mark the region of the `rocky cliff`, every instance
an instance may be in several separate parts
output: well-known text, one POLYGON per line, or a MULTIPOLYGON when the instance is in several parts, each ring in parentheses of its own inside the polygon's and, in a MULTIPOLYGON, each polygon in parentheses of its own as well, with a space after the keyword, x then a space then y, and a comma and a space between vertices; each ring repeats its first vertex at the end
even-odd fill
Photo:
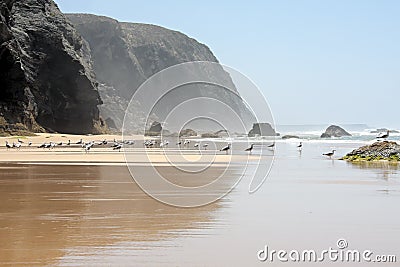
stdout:
MULTIPOLYGON (((100 85, 99 91, 104 102, 100 107, 102 117, 106 119, 112 119, 118 128, 121 128, 125 110, 132 95, 145 80, 154 74, 168 67, 181 63, 195 61, 208 61, 217 62, 216 58, 207 46, 179 32, 153 25, 134 23, 122 23, 110 18, 86 14, 67 14, 67 16, 85 40, 89 43, 95 72, 100 85)), ((158 118, 161 122, 160 114, 166 114, 178 104, 193 97, 213 94, 196 86, 192 86, 163 100, 158 109, 158 118)), ((240 101, 233 99, 213 87, 214 96, 232 104, 234 110, 240 110, 240 101)), ((220 73, 215 73, 211 75, 219 75, 222 79, 229 80, 234 87, 229 75, 221 69, 220 73)), ((134 121, 140 121, 143 119, 138 113, 134 121)))
POLYGON ((89 58, 89 47, 79 34, 51 0, 26 0, 22 1, 8 0, 0 0, 0 104, 1 132, 12 132, 14 128, 25 128, 32 131, 55 131, 69 133, 91 133, 101 131, 102 124, 99 118, 99 111, 97 107, 101 103, 89 58))

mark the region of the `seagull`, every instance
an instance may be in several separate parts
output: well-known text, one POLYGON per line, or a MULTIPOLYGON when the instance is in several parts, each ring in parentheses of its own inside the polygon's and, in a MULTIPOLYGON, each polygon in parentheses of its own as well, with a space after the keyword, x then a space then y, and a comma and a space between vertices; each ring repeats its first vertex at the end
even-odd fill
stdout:
POLYGON ((332 152, 322 154, 325 156, 328 156, 329 158, 333 158, 332 157, 335 153, 336 150, 332 150, 332 152))
POLYGON ((6 146, 7 150, 11 148, 13 147, 7 142, 9 141, 6 141, 6 142, 6 146))
POLYGON ((63 142, 60 142, 56 145, 62 146, 63 144, 63 142))
POLYGON ((189 146, 190 142, 190 140, 185 140, 184 142, 184 146, 189 146))
POLYGON ((24 143, 22 140, 21 141, 19 137, 17 141, 19 142, 17 143, 22 143, 20 144, 24 143))
POLYGON ((108 143, 106 139, 105 139, 101 142, 105 145, 109 144, 108 143))
POLYGON ((203 147, 206 151, 209 145, 208 143, 207 143, 203 145, 203 147))
POLYGON ((254 144, 251 144, 252 145, 248 148, 244 150, 251 153, 249 154, 251 154, 254 147, 254 144))
POLYGON ((386 134, 381 134, 376 137, 378 139, 385 139, 389 137, 390 133, 390 132, 388 129, 386 134))
POLYGON ((128 145, 134 145, 135 143, 135 141, 134 140, 130 140, 125 143, 128 145))
POLYGON ((199 147, 199 143, 196 143, 194 146, 194 148, 198 148, 199 147))
POLYGON ((28 146, 31 146, 32 144, 32 142, 30 142, 29 141, 28 146))
POLYGON ((230 148, 231 144, 226 145, 228 146, 223 147, 220 151, 226 151, 226 154, 228 154, 228 152, 231 148, 231 146, 230 148))
POLYGON ((19 150, 20 149, 22 144, 19 142, 15 143, 13 143, 13 148, 15 148, 19 150))
POLYGON ((91 142, 87 144, 85 144, 84 150, 85 148, 85 152, 88 153, 91 148, 92 148, 94 144, 95 143, 91 142))
POLYGON ((273 149, 274 149, 275 145, 275 142, 270 145, 266 147, 273 149))
POLYGON ((183 141, 180 141, 176 143, 176 145, 181 146, 182 142, 183 141))
POLYGON ((82 144, 83 144, 83 140, 81 138, 80 141, 79 141, 75 144, 79 144, 77 145, 82 144))
POLYGON ((45 148, 46 147, 46 143, 44 143, 39 146, 37 147, 40 148, 45 148))
POLYGON ((120 151, 123 146, 122 144, 119 144, 112 149, 114 150, 118 150, 120 153, 120 151))
POLYGON ((298 151, 302 151, 303 144, 301 141, 300 144, 296 147, 300 150, 298 151))
POLYGON ((71 140, 68 140, 67 146, 70 146, 71 144, 71 140))

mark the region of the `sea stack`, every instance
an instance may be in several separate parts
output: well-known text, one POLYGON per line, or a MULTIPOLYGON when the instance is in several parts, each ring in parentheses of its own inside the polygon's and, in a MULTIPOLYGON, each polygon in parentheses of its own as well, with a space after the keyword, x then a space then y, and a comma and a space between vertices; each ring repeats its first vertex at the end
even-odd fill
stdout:
POLYGON ((271 125, 270 123, 255 123, 254 122, 253 127, 248 134, 249 137, 260 136, 277 136, 277 134, 275 130, 271 125))
POLYGON ((348 136, 352 136, 352 135, 342 128, 338 126, 334 125, 330 125, 326 130, 321 136, 321 138, 341 137, 348 136))

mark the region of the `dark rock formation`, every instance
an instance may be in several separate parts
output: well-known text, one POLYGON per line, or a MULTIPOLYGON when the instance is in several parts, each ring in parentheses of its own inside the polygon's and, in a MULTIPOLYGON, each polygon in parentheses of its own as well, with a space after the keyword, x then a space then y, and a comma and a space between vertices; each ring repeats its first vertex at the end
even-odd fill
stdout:
POLYGON ((400 157, 400 146, 396 142, 386 141, 381 142, 376 142, 371 145, 364 146, 354 150, 341 159, 352 161, 361 161, 384 160, 388 160, 399 161, 400 157))
POLYGON ((255 123, 254 122, 253 127, 248 134, 249 137, 253 137, 257 135, 260 136, 277 136, 275 129, 273 129, 270 123, 255 123))
POLYGON ((153 122, 149 130, 151 132, 160 132, 162 131, 162 127, 161 123, 157 122, 153 122))
POLYGON ((163 128, 160 122, 154 121, 146 132, 145 135, 150 136, 159 136, 163 130, 163 128))
POLYGON ((321 138, 341 137, 347 136, 351 136, 351 134, 346 131, 342 128, 338 126, 334 125, 330 125, 326 130, 321 136, 321 138))
MULTIPOLYGON (((90 46, 94 69, 98 80, 102 84, 99 91, 105 104, 99 107, 102 117, 106 118, 111 117, 115 122, 117 127, 121 127, 127 105, 133 94, 142 83, 151 76, 164 69, 177 64, 195 61, 208 61, 217 62, 216 58, 207 46, 179 32, 153 25, 134 23, 123 23, 107 17, 84 14, 67 14, 67 16, 90 46)), ((161 122, 165 120, 164 116, 179 104, 188 99, 200 96, 211 96, 229 103, 235 111, 240 111, 241 99, 236 99, 220 88, 213 88, 208 91, 193 85, 165 97, 154 110, 155 114, 161 122)), ((142 125, 146 115, 134 113, 135 117, 131 123, 138 123, 133 128, 143 129, 142 125)), ((235 88, 229 75, 222 69, 217 73, 206 73, 228 81, 235 88)), ((137 110, 140 111, 140 102, 137 102, 137 110)))
POLYGON ((201 134, 201 137, 204 138, 219 138, 220 136, 218 134, 214 133, 205 133, 201 134))
POLYGON ((8 0, 1 0, 0 5, 0 115, 11 128, 18 123, 23 125, 31 131, 42 131, 46 130, 70 133, 90 133, 99 132, 102 125, 97 106, 101 102, 88 58, 88 46, 61 12, 52 0, 26 0, 22 1, 8 0))
POLYGON ((291 135, 286 135, 282 136, 283 141, 284 140, 291 139, 299 139, 299 136, 291 135))
POLYGON ((198 133, 192 129, 186 129, 182 130, 179 134, 180 137, 194 137, 198 136, 198 133))
POLYGON ((204 138, 214 138, 229 137, 229 132, 228 134, 227 130, 219 130, 219 131, 212 133, 213 132, 207 133, 205 133, 201 134, 201 137, 204 138))

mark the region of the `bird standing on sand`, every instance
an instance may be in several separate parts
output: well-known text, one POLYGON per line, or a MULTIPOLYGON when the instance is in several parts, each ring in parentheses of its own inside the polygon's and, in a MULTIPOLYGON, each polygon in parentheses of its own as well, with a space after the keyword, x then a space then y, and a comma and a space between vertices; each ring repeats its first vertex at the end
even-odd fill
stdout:
POLYGON ((252 145, 246 149, 245 150, 245 151, 250 153, 251 154, 254 147, 254 144, 250 144, 252 145))
POLYGON ((71 144, 71 140, 68 140, 68 143, 65 145, 70 146, 71 144))
POLYGON ((267 147, 273 150, 275 147, 275 142, 270 145, 268 146, 267 147))
POLYGON ((11 147, 12 149, 12 146, 7 142, 9 141, 6 141, 6 147, 8 151, 11 147))
POLYGON ((120 151, 123 146, 122 144, 116 144, 118 145, 114 147, 113 150, 118 150, 120 153, 120 151))
POLYGON ((24 143, 22 140, 21 141, 19 137, 17 141, 19 142, 17 143, 22 143, 20 144, 24 143))
POLYGON ((207 143, 203 145, 204 150, 208 150, 207 149, 209 145, 208 143, 207 143))
POLYGON ((388 129, 386 134, 381 134, 376 137, 378 139, 386 139, 390 136, 390 132, 388 129))
POLYGON ((223 147, 220 151, 226 151, 226 154, 228 154, 228 152, 231 148, 231 144, 226 145, 228 146, 223 147))
POLYGON ((45 148, 46 147, 46 143, 44 143, 39 146, 37 147, 40 148, 45 148))
POLYGON ((185 140, 184 143, 184 147, 187 146, 189 146, 190 142, 190 140, 185 140))
POLYGON ((196 143, 194 146, 194 148, 199 148, 199 143, 196 143))
POLYGON ((94 143, 95 142, 91 142, 87 144, 86 143, 84 149, 87 154, 92 147, 93 147, 94 143))
POLYGON ((302 151, 303 144, 301 141, 300 143, 297 147, 300 152, 302 151))
POLYGON ((15 148, 19 150, 21 148, 22 144, 19 142, 15 143, 13 143, 13 148, 15 148))
POLYGON ((30 142, 29 141, 28 146, 31 146, 32 144, 32 142, 30 142))
POLYGON ((333 158, 332 157, 335 153, 336 150, 332 150, 332 152, 322 154, 325 156, 328 156, 329 158, 333 158))
POLYGON ((80 145, 83 144, 83 140, 81 138, 76 144, 80 145))

